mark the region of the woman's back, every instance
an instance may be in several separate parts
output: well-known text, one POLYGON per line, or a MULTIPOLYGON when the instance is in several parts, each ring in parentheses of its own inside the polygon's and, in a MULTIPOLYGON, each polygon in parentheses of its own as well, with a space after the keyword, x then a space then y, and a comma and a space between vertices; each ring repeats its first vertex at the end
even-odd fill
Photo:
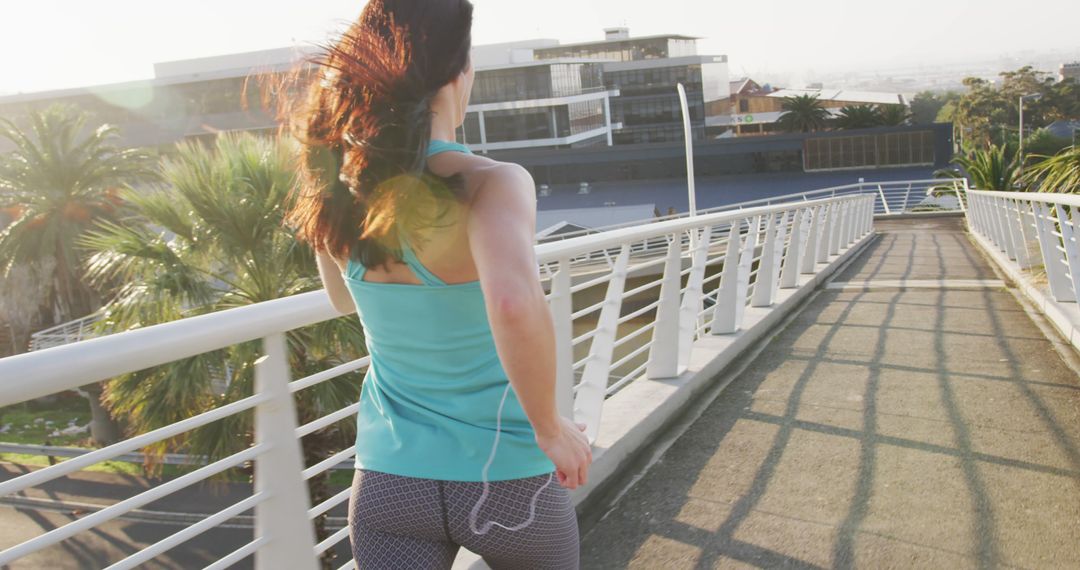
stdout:
MULTIPOLYGON (((509 380, 498 357, 479 280, 449 284, 424 266, 407 239, 401 238, 403 262, 417 282, 367 281, 369 269, 351 259, 342 274, 360 315, 372 361, 363 388, 358 422, 356 466, 400 475, 459 481, 479 481, 499 427, 498 461, 489 468, 489 481, 527 477, 552 471, 555 467, 536 445, 532 426, 513 392, 508 392, 501 419, 496 416, 509 380)), ((449 151, 468 152, 462 145, 433 140, 429 156, 449 151)), ((443 228, 444 235, 463 235, 463 227, 443 228)), ((477 181, 471 173, 466 179, 466 186, 477 181)))

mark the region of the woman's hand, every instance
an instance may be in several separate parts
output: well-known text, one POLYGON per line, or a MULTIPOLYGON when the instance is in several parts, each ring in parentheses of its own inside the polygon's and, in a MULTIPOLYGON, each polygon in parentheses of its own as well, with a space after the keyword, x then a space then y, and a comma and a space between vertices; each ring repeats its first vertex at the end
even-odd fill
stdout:
POLYGON ((586 437, 582 432, 586 429, 586 425, 582 423, 577 423, 560 416, 560 430, 552 436, 544 437, 537 435, 536 440, 538 445, 556 466, 556 471, 560 484, 569 489, 574 489, 581 485, 586 484, 588 471, 592 461, 591 447, 586 437))

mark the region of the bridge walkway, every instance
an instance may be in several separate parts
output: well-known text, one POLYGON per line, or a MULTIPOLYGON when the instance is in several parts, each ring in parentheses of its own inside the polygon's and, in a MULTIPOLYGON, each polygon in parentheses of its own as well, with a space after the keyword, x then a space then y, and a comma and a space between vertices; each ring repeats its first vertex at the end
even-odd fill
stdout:
POLYGON ((879 235, 854 262, 812 298, 639 479, 599 520, 583 528, 582 568, 885 568, 1080 567, 1080 379, 1051 339, 1032 320, 967 236, 961 217, 874 222, 879 235))

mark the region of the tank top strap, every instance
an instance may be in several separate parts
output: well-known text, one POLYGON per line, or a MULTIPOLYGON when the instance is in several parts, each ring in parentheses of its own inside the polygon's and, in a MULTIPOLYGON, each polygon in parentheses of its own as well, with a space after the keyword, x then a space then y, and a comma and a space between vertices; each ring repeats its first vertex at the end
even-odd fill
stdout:
POLYGON ((361 263, 350 256, 347 261, 345 271, 344 273, 346 277, 358 281, 362 281, 367 268, 361 263))
POLYGON ((437 277, 425 267, 421 263, 404 236, 400 236, 403 256, 403 260, 413 271, 423 284, 430 286, 446 286, 446 282, 437 277))
POLYGON ((467 154, 473 154, 466 145, 453 141, 448 141, 432 139, 429 143, 427 154, 428 157, 444 152, 448 152, 452 151, 461 152, 467 154))

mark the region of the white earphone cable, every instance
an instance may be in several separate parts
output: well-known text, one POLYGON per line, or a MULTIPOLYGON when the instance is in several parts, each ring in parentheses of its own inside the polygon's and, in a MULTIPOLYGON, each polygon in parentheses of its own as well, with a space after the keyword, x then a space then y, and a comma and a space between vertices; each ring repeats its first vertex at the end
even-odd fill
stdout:
POLYGON ((508 383, 501 400, 497 414, 496 433, 490 455, 482 471, 483 490, 480 498, 471 510, 469 517, 470 529, 474 534, 483 535, 490 531, 493 526, 498 526, 509 531, 516 531, 526 528, 534 521, 536 504, 542 491, 549 486, 553 478, 553 473, 549 474, 548 481, 537 490, 530 503, 528 518, 523 522, 514 526, 507 526, 493 520, 486 521, 481 529, 477 530, 477 519, 479 511, 489 493, 488 471, 495 457, 501 428, 501 416, 504 404, 511 387, 508 383))

